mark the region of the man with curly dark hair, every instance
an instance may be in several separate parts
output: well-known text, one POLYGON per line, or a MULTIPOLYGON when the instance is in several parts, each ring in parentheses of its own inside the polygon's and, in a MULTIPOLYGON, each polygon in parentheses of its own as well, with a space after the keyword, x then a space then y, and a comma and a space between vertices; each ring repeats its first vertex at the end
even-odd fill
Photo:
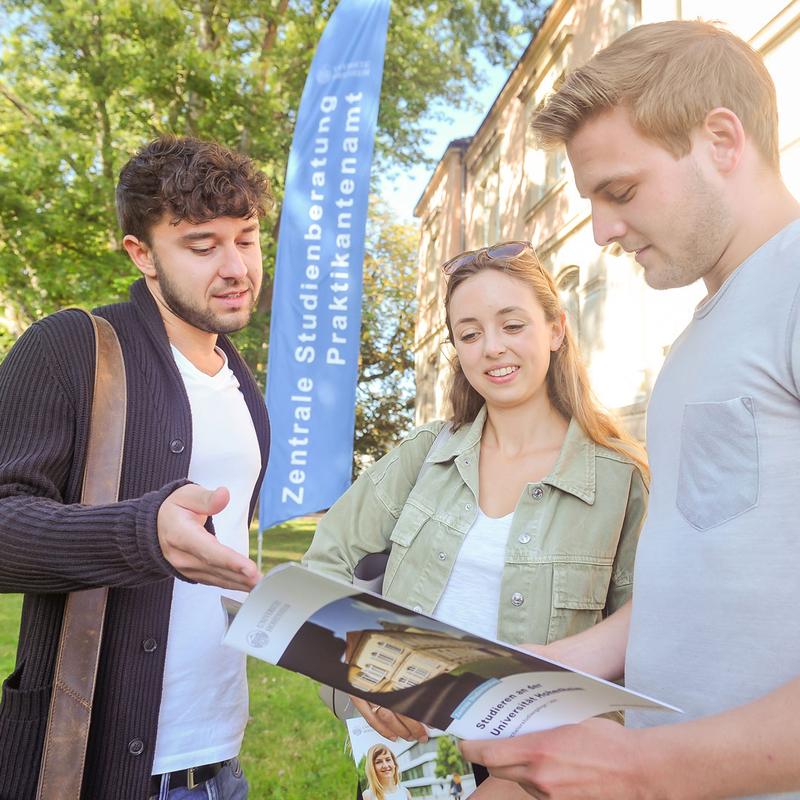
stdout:
POLYGON ((109 589, 83 783, 83 797, 123 800, 186 795, 192 788, 230 800, 246 797, 247 786, 237 759, 248 714, 244 656, 220 645, 225 624, 220 590, 248 590, 260 577, 248 555, 248 529, 269 451, 268 419, 261 394, 246 365, 226 335, 247 325, 263 281, 258 223, 272 203, 268 181, 250 159, 214 143, 165 135, 143 148, 121 170, 116 201, 125 250, 143 276, 131 286, 130 301, 94 310, 112 324, 121 343, 127 383, 127 417, 119 497, 116 503, 91 506, 80 504, 95 362, 93 333, 88 317, 76 310, 64 310, 33 324, 0 366, 0 546, 6 555, 0 562, 0 591, 25 593, 16 668, 5 682, 0 710, 0 798, 31 799, 35 796, 65 599, 68 592, 101 586, 109 589))

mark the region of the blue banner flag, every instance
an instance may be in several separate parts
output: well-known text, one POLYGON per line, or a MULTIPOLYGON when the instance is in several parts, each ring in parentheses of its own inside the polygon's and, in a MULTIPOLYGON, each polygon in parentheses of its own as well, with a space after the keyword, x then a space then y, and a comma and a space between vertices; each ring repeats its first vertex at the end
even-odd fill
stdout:
POLYGON ((340 0, 320 39, 304 88, 289 158, 279 233, 271 318, 266 398, 272 426, 270 461, 260 500, 260 529, 330 506, 350 485, 361 316, 362 271, 371 161, 378 110, 390 0, 340 0))

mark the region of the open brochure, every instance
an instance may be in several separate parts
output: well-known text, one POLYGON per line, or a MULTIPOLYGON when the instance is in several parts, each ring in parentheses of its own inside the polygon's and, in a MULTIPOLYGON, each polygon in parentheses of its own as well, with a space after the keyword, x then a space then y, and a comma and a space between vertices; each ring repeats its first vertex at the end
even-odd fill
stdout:
POLYGON ((604 713, 634 708, 678 709, 606 681, 566 667, 512 646, 479 637, 339 580, 318 574, 294 564, 278 566, 262 579, 238 610, 227 604, 232 619, 223 643, 242 651, 462 738, 481 739, 501 738, 576 722, 604 713))

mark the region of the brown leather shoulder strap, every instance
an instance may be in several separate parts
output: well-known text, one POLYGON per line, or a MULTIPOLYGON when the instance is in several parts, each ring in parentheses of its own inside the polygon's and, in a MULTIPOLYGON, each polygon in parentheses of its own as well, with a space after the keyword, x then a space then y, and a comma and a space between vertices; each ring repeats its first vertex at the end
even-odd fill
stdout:
MULTIPOLYGON (((79 800, 81 788, 108 589, 103 587, 68 594, 64 615, 36 800, 79 800)), ((89 315, 95 331, 96 366, 89 437, 81 501, 86 504, 110 503, 117 501, 122 462, 126 412, 126 381, 122 352, 114 329, 105 319, 89 315)))

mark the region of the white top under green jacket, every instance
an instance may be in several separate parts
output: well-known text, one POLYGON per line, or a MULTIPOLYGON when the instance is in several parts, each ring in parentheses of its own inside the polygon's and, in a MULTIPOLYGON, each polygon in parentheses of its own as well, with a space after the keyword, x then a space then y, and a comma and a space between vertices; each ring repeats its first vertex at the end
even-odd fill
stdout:
MULTIPOLYGON (((646 511, 647 493, 640 472, 629 458, 593 443, 572 420, 555 467, 545 479, 527 485, 516 506, 506 548, 498 621, 498 639, 514 644, 549 642, 588 628, 624 604, 630 597, 636 544, 646 511)), ((392 548, 384 580, 385 597, 431 614, 447 582, 457 553, 477 514, 480 442, 486 415, 484 407, 472 424, 464 425, 430 455, 430 448, 443 423, 439 421, 415 429, 403 442, 363 473, 321 520, 303 563, 312 569, 351 580, 353 568, 365 554, 392 548), (417 478, 426 456, 431 463, 418 485, 417 478)), ((475 586, 475 603, 480 603, 480 587, 475 586)))

